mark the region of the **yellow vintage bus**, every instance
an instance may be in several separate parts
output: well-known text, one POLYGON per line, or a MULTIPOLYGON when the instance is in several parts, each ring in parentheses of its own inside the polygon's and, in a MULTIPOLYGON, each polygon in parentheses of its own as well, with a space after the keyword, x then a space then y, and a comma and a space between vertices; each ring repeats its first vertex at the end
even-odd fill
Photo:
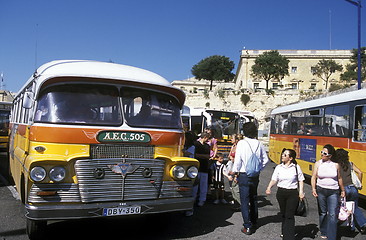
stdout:
POLYGON ((157 74, 138 68, 111 63, 77 60, 68 61, 54 61, 39 67, 15 97, 11 115, 9 152, 11 173, 26 210, 27 226, 27 233, 30 239, 37 239, 44 231, 48 220, 59 220, 149 214, 193 209, 191 189, 198 170, 198 160, 183 157, 184 135, 180 113, 185 97, 184 93, 157 74))
POLYGON ((0 151, 7 151, 8 147, 9 137, 9 118, 12 105, 12 103, 10 102, 0 102, 0 151))
MULTIPOLYGON (((301 167, 304 174, 311 176, 314 164, 317 160, 321 159, 321 151, 324 145, 331 144, 336 148, 343 148, 349 151, 350 161, 354 162, 361 170, 365 177, 366 171, 366 89, 362 89, 356 91, 344 93, 327 97, 276 108, 271 113, 270 141, 269 150, 269 155, 272 161, 279 163, 281 154, 283 148, 293 148, 297 153, 298 163, 301 167)), ((366 187, 358 192, 364 197, 366 196, 366 187)), ((363 186, 366 186, 366 178, 362 180, 363 186)))
POLYGON ((208 109, 200 108, 191 108, 190 111, 191 124, 190 129, 195 135, 199 135, 206 128, 211 128, 213 136, 217 141, 218 148, 218 152, 223 154, 224 158, 228 158, 232 144, 231 141, 231 135, 236 134, 240 132, 239 125, 240 127, 240 117, 238 113, 234 112, 219 110, 208 109))

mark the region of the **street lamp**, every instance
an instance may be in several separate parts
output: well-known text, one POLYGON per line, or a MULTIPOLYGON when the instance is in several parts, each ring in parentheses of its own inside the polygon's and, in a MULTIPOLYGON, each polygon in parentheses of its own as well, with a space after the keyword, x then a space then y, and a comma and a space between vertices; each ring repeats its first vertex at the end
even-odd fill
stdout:
POLYGON ((354 0, 344 0, 350 3, 358 8, 358 89, 361 89, 361 0, 356 1, 354 0))

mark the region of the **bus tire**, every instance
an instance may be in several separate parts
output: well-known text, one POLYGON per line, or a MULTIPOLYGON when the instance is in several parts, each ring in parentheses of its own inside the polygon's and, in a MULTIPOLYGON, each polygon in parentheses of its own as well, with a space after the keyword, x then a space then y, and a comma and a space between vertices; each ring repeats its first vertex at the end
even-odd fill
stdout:
POLYGON ((24 176, 22 173, 21 180, 20 185, 21 183, 20 190, 20 195, 21 201, 24 205, 26 202, 26 196, 25 191, 26 193, 25 183, 24 176))
POLYGON ((27 218, 26 231, 28 236, 30 240, 34 240, 45 239, 46 232, 47 226, 47 221, 39 221, 28 219, 27 218))

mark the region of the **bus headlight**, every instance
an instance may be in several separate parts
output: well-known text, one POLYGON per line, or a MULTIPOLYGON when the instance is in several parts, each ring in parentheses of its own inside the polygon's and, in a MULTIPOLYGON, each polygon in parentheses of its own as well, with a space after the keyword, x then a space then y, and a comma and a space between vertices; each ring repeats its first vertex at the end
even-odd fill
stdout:
POLYGON ((187 172, 187 176, 192 179, 196 178, 198 174, 198 170, 197 167, 193 166, 192 166, 188 168, 187 172))
POLYGON ((30 172, 30 177, 33 181, 38 182, 43 181, 45 179, 46 175, 46 170, 42 167, 34 167, 30 172))
POLYGON ((63 167, 57 166, 58 167, 54 167, 50 170, 49 175, 50 179, 54 181, 58 182, 62 181, 65 177, 66 175, 66 171, 63 167))
POLYGON ((185 175, 185 169, 181 166, 174 166, 172 170, 173 177, 176 177, 174 178, 180 179, 184 177, 185 175))

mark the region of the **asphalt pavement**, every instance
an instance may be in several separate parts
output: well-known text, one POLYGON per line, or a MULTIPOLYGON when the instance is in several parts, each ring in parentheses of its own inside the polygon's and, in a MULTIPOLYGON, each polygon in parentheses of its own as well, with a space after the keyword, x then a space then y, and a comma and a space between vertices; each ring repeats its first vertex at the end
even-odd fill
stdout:
MULTIPOLYGON (((261 174, 258 192, 259 196, 259 214, 258 229, 253 235, 247 236, 241 233, 242 221, 241 213, 232 211, 232 205, 215 205, 210 198, 203 207, 195 208, 194 215, 190 217, 185 217, 184 213, 169 213, 156 215, 136 216, 130 216, 122 218, 110 217, 112 218, 82 220, 60 221, 48 222, 47 239, 86 239, 113 239, 118 238, 131 239, 231 239, 280 240, 281 219, 279 215, 279 208, 275 196, 276 188, 272 187, 272 195, 266 196, 265 190, 276 164, 270 162, 261 174)), ((2 176, 0 186, 0 240, 19 240, 28 239, 25 228, 26 222, 22 205, 14 193, 14 187, 6 183, 6 159, 0 156, 0 172, 2 176)), ((306 217, 296 217, 296 227, 297 239, 320 239, 318 228, 318 217, 316 200, 311 194, 311 188, 309 184, 305 184, 305 191, 311 213, 306 217)), ((339 239, 345 240, 350 239, 366 239, 366 235, 361 235, 357 231, 353 233, 348 231, 347 227, 339 227, 339 239)), ((226 197, 229 201, 230 195, 227 185, 226 197)), ((366 216, 366 211, 362 210, 366 216)))

